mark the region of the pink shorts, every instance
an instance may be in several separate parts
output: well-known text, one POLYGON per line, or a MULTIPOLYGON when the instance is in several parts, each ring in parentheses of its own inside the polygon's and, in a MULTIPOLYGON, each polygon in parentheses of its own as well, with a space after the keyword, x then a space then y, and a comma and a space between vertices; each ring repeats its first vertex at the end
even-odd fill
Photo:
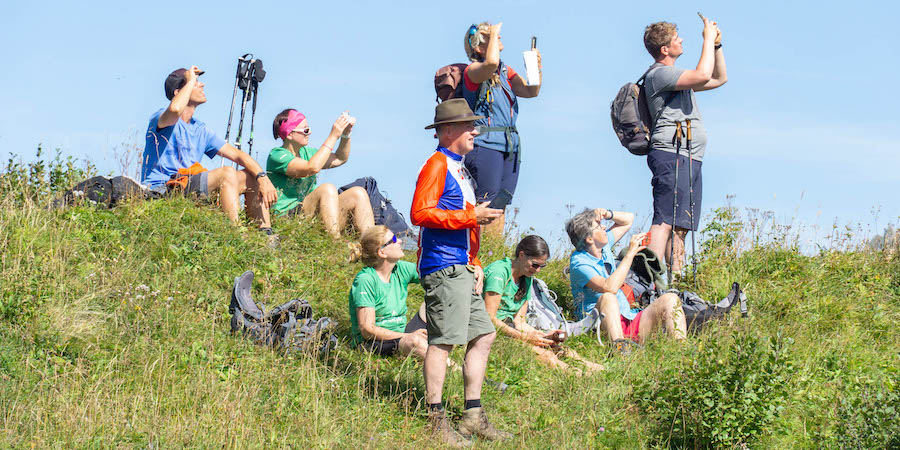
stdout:
POLYGON ((643 311, 639 311, 633 320, 627 320, 624 316, 620 316, 624 337, 630 339, 634 341, 638 341, 640 319, 643 311))

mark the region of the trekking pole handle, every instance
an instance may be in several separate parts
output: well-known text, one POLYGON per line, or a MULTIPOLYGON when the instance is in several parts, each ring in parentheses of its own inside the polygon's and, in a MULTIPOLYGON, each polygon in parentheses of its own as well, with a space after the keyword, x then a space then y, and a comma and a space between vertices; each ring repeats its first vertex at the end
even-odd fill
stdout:
POLYGON ((677 143, 680 143, 682 138, 682 126, 680 122, 675 122, 676 126, 676 128, 675 139, 677 143))
POLYGON ((689 142, 692 139, 691 134, 691 121, 690 119, 686 119, 686 138, 689 142))

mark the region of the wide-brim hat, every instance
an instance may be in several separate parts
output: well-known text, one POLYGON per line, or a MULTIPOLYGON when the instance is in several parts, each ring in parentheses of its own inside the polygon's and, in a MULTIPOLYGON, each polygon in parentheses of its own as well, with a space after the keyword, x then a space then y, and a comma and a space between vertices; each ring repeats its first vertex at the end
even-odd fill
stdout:
POLYGON ((483 116, 474 114, 465 99, 458 98, 447 100, 437 105, 435 109, 434 123, 425 127, 425 129, 432 129, 442 124, 458 122, 470 122, 485 118, 483 116))

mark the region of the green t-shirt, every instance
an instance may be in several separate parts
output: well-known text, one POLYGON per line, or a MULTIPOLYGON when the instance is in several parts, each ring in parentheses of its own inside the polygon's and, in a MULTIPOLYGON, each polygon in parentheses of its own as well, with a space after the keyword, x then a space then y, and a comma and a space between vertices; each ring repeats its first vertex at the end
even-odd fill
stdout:
MULTIPOLYGON (((301 178, 294 178, 287 176, 286 172, 289 164, 295 157, 290 151, 282 147, 278 147, 271 150, 267 160, 266 171, 273 185, 279 192, 278 199, 272 207, 277 214, 283 214, 302 204, 304 198, 316 188, 317 176, 313 175, 301 178)), ((298 157, 308 161, 319 149, 305 145, 298 150, 298 157)))
POLYGON ((391 272, 390 283, 383 282, 373 267, 365 267, 355 276, 349 296, 349 314, 354 345, 364 341, 359 329, 356 308, 363 307, 371 307, 375 309, 375 325, 396 332, 405 332, 406 323, 408 284, 420 282, 415 263, 400 260, 391 272))
POLYGON ((527 284, 527 289, 525 294, 520 301, 515 301, 515 295, 518 290, 518 284, 513 280, 511 262, 509 257, 496 261, 485 268, 484 292, 493 292, 501 294, 501 301, 497 313, 497 319, 502 320, 514 317, 530 297, 532 288, 532 277, 525 277, 527 284))

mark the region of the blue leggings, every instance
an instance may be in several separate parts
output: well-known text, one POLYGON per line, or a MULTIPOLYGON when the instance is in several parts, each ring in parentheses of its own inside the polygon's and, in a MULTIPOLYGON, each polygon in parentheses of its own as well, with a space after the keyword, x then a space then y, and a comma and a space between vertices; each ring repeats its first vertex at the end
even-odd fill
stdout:
POLYGON ((465 155, 465 165, 471 174, 476 183, 475 192, 477 202, 490 201, 505 188, 511 195, 515 193, 519 172, 519 152, 503 152, 480 147, 476 145, 473 151, 465 155))

